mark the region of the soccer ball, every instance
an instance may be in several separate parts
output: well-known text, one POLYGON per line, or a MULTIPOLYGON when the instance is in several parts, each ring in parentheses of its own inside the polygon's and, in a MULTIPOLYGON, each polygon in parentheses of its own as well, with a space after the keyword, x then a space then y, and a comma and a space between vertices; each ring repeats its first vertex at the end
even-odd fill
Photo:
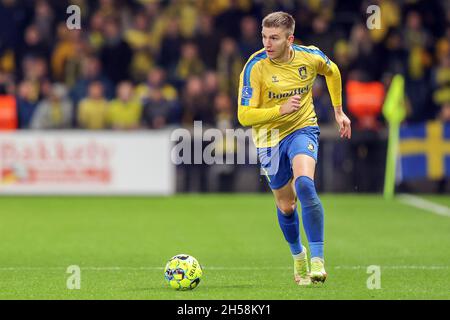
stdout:
POLYGON ((201 266, 195 258, 189 255, 185 254, 178 254, 170 259, 167 263, 165 267, 164 274, 166 280, 171 288, 178 290, 189 290, 193 289, 197 287, 199 283, 203 273, 201 266))

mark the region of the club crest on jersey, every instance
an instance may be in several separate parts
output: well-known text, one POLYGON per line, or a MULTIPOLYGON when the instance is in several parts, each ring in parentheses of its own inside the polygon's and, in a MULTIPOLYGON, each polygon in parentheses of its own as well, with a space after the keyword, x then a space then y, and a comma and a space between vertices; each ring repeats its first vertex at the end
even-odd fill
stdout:
POLYGON ((252 93, 253 91, 252 87, 248 86, 244 86, 242 89, 242 98, 246 99, 250 99, 252 97, 252 93))
POLYGON ((300 76, 303 80, 307 78, 307 70, 305 65, 302 65, 298 70, 300 76))
POLYGON ((274 83, 279 82, 279 81, 276 75, 273 75, 272 78, 272 82, 274 83))

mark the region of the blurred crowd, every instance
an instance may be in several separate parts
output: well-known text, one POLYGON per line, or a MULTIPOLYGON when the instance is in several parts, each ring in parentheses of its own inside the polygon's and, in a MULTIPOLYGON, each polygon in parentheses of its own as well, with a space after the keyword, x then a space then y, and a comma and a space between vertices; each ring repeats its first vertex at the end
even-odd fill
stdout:
MULTIPOLYGON (((262 48, 260 33, 261 19, 270 12, 281 10, 291 13, 296 19, 296 43, 317 46, 340 67, 344 85, 344 103, 357 84, 379 84, 382 96, 394 73, 401 73, 405 76, 409 122, 438 118, 450 122, 450 5, 448 1, 375 0, 371 1, 305 0, 136 0, 132 1, 118 0, 38 0, 34 1, 0 0, 0 105, 14 105, 17 121, 9 125, 22 129, 57 129, 61 128, 112 129, 162 128, 171 125, 191 126, 194 120, 202 120, 204 124, 228 129, 238 125, 236 114, 239 75, 249 55, 262 48), (381 8, 381 29, 368 30, 366 8, 375 3, 381 8), (65 21, 72 15, 65 10, 72 4, 81 8, 81 29, 69 29, 65 21)), ((324 78, 318 77, 313 91, 316 110, 321 124, 333 121, 332 109, 324 78)), ((381 119, 379 109, 372 115, 377 121, 361 122, 362 127, 376 128, 381 119)), ((350 116, 357 117, 359 112, 350 112, 350 116)))

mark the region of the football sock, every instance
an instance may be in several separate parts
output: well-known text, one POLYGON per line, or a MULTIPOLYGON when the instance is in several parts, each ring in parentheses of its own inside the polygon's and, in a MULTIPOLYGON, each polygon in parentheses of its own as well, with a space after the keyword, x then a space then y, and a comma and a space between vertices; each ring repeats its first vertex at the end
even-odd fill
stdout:
POLYGON ((297 195, 301 204, 303 225, 309 244, 311 257, 318 257, 323 259, 324 235, 324 211, 315 189, 314 181, 310 178, 305 176, 301 176, 296 179, 295 184, 297 195))
POLYGON ((305 256, 306 252, 304 251, 301 252, 301 253, 293 255, 293 258, 297 260, 299 259, 303 259, 305 256))
POLYGON ((302 247, 300 238, 299 223, 299 219, 298 214, 296 208, 293 213, 287 214, 284 213, 277 207, 278 222, 286 240, 288 242, 292 255, 296 255, 302 252, 302 247))

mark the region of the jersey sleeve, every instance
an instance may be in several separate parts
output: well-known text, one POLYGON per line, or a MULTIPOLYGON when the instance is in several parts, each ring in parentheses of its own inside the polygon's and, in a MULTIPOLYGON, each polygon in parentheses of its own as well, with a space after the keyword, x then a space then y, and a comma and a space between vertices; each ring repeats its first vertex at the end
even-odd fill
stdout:
POLYGON ((242 126, 251 126, 266 123, 277 119, 281 117, 280 112, 280 104, 270 108, 261 108, 261 103, 260 98, 262 87, 261 83, 262 81, 262 73, 259 66, 257 64, 258 60, 250 58, 240 75, 240 82, 238 96, 238 119, 242 126))
POLYGON ((308 47, 313 53, 314 65, 318 74, 325 76, 328 89, 331 99, 333 107, 338 107, 342 106, 342 86, 341 77, 339 69, 336 64, 329 59, 321 50, 313 46, 308 47))
POLYGON ((260 102, 261 82, 262 78, 261 73, 259 66, 250 59, 249 60, 240 75, 239 92, 239 105, 249 107, 258 107, 260 102))

